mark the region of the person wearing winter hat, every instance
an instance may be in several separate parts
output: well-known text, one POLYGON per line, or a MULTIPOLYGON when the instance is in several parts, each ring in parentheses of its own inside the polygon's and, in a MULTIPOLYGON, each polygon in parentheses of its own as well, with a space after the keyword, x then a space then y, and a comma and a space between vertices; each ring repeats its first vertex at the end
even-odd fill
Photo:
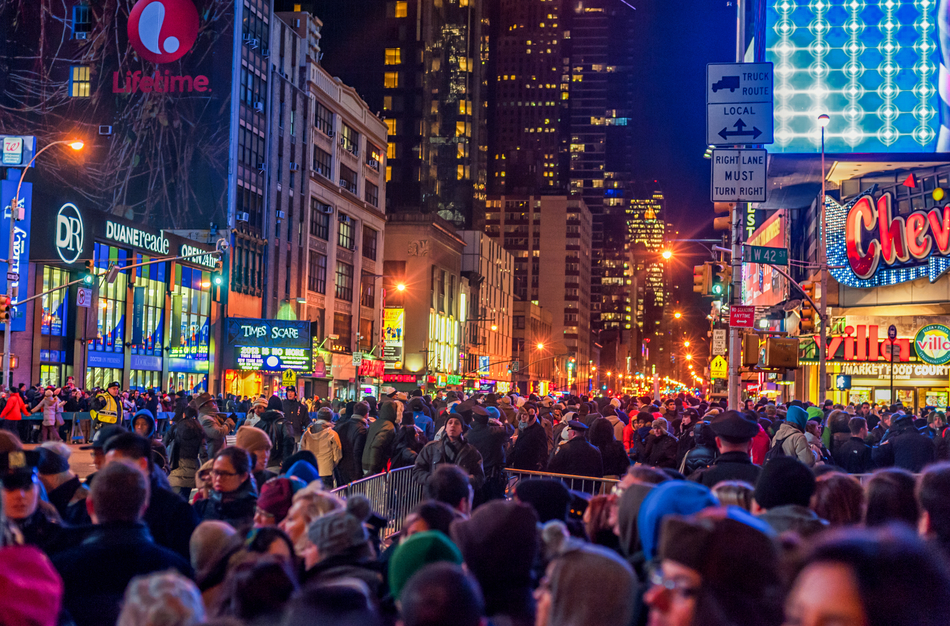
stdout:
POLYGON ((418 484, 424 486, 434 472, 440 465, 447 464, 458 465, 469 477, 473 490, 479 490, 485 482, 485 476, 481 455, 476 448, 465 440, 463 433, 465 426, 461 417, 457 414, 451 414, 445 422, 444 437, 440 440, 427 443, 417 455, 412 472, 413 480, 418 484))
POLYGON ((338 485, 345 485, 363 477, 362 458, 367 439, 368 427, 368 417, 370 410, 368 402, 356 402, 350 415, 342 416, 333 428, 339 437, 341 449, 341 458, 336 467, 335 478, 338 485))
POLYGON ((643 501, 638 514, 637 526, 645 558, 648 562, 656 556, 660 540, 660 531, 664 517, 671 515, 690 515, 710 507, 718 506, 718 500, 707 487, 691 482, 679 480, 671 480, 660 484, 653 488, 643 501))
POLYGON ((644 600, 650 609, 650 623, 677 625, 694 624, 699 616, 716 616, 717 623, 744 624, 751 626, 777 626, 783 623, 783 580, 780 572, 781 558, 778 547, 768 527, 738 507, 707 509, 689 517, 669 516, 663 520, 659 553, 659 566, 650 573, 644 600))
POLYGON ((463 560, 458 548, 446 535, 438 531, 427 531, 415 534, 399 544, 394 550, 388 566, 388 580, 391 593, 394 599, 399 600, 404 586, 413 575, 427 565, 440 562, 448 562, 457 565, 461 565, 463 560))
POLYGON ((292 505, 294 492, 306 486, 301 480, 293 477, 276 477, 268 480, 261 488, 256 507, 254 519, 254 527, 259 528, 279 525, 286 517, 292 505))
MULTIPOLYGON (((24 451, 18 450, 0 454, 0 498, 2 498, 2 510, 12 529, 18 533, 24 543, 36 546, 49 553, 58 548, 63 537, 63 532, 59 517, 54 507, 40 499, 40 482, 37 477, 37 468, 43 454, 53 454, 46 451, 24 451)), ((8 529, 0 527, 0 537, 8 532, 8 529)))
POLYGON ((82 525, 91 523, 85 504, 89 491, 87 486, 83 485, 78 477, 70 468, 69 461, 71 450, 67 444, 60 442, 47 442, 36 448, 39 454, 38 477, 46 490, 48 502, 55 507, 63 521, 71 525, 82 525))
POLYGON ((205 622, 205 609, 200 592, 191 580, 175 572, 161 572, 134 578, 126 589, 121 612, 116 626, 193 626, 205 622))
POLYGON ((55 626, 59 623, 64 591, 62 579, 50 561, 48 556, 37 547, 29 545, 10 545, 0 549, 0 620, 4 625, 19 626, 55 626))
POLYGON ((331 490, 334 486, 334 470, 342 458, 342 449, 339 435, 333 428, 333 413, 329 408, 323 407, 317 413, 317 418, 310 423, 304 430, 299 441, 301 450, 310 450, 317 459, 317 466, 320 477, 325 487, 331 490))
POLYGON ((762 468, 751 463, 750 454, 753 438, 761 431, 758 423, 748 418, 744 414, 737 411, 727 411, 712 419, 710 426, 715 436, 715 445, 719 454, 709 467, 699 469, 689 475, 689 479, 711 488, 719 482, 729 480, 740 480, 755 485, 762 468))
POLYGON ((307 584, 322 584, 337 581, 343 578, 356 578, 366 583, 373 593, 377 593, 383 580, 376 563, 375 553, 365 523, 373 513, 369 499, 356 493, 348 498, 344 509, 334 511, 313 520, 307 528, 308 545, 303 555, 306 571, 304 578, 307 584))
POLYGON ((254 460, 253 473, 256 483, 259 487, 277 475, 266 469, 273 445, 269 436, 262 430, 253 426, 243 425, 238 428, 235 439, 235 446, 251 454, 254 460))
POLYGON ((345 505, 344 501, 335 495, 324 490, 320 481, 302 488, 294 493, 291 506, 285 518, 278 526, 287 534, 294 546, 295 555, 303 560, 305 552, 311 547, 306 531, 314 520, 331 512, 344 509, 345 505))
POLYGON ((542 524, 552 520, 566 521, 571 501, 571 495, 564 483, 559 480, 550 478, 532 478, 519 481, 515 488, 515 497, 518 502, 527 504, 534 508, 542 524))
POLYGON ((469 520, 457 520, 452 523, 450 533, 464 559, 466 567, 478 581, 485 596, 486 615, 496 623, 505 623, 521 626, 531 626, 534 622, 534 603, 532 597, 533 580, 532 573, 538 550, 538 516, 531 506, 512 501, 494 500, 479 507, 469 520))
POLYGON ((603 624, 631 624, 637 585, 635 573, 615 552, 601 547, 575 541, 568 538, 566 527, 560 522, 550 522, 544 529, 545 551, 554 555, 546 570, 546 584, 542 583, 535 593, 537 604, 537 626, 599 626, 603 624))
POLYGON ((805 409, 798 406, 790 406, 787 413, 786 419, 773 437, 772 448, 781 447, 782 452, 785 456, 796 458, 808 467, 813 467, 817 461, 817 456, 810 447, 805 436, 806 424, 808 420, 808 414, 805 409))
POLYGON ((753 495, 752 512, 765 521, 778 533, 793 531, 805 538, 826 529, 829 524, 808 507, 816 488, 816 480, 811 470, 802 463, 791 457, 779 457, 771 460, 766 463, 756 485, 753 495))

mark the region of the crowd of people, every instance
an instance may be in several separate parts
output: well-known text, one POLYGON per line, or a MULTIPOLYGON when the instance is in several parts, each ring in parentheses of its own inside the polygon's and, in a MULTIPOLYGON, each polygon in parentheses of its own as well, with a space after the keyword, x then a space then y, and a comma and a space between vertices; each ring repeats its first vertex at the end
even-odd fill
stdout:
POLYGON ((900 626, 950 624, 950 470, 946 416, 938 411, 907 412, 904 408, 751 401, 734 408, 690 396, 601 398, 410 392, 385 389, 381 397, 346 403, 300 400, 295 391, 246 400, 201 393, 170 398, 122 394, 117 383, 92 395, 73 389, 21 389, 4 398, 0 444, 2 499, 0 526, 0 624, 159 626, 297 624, 430 626, 771 625, 900 626), (391 536, 384 533, 391 525, 365 496, 333 494, 333 488, 403 467, 424 495, 391 536), (75 397, 91 415, 88 443, 96 471, 82 481, 72 461, 74 448, 56 439, 56 415, 75 397), (37 446, 26 443, 35 433, 19 419, 33 411, 45 413, 37 446), (159 412, 175 416, 159 425, 159 412), (45 412, 55 420, 46 433, 45 412))

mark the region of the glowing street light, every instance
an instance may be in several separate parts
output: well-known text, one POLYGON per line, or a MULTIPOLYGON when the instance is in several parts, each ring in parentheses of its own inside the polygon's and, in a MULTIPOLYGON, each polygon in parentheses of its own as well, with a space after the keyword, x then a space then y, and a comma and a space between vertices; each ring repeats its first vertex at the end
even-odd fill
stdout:
POLYGON ((678 320, 679 319, 682 317, 682 313, 678 311, 677 310, 674 314, 674 318, 678 320))
POLYGON ((85 143, 81 140, 77 139, 69 142, 69 147, 76 151, 83 149, 85 143))
POLYGON ((402 292, 406 290, 406 285, 402 283, 396 285, 396 290, 400 292, 402 292))
POLYGON ((684 343, 684 347, 688 348, 690 345, 690 341, 686 340, 684 343))
POLYGON ((537 345, 537 349, 539 350, 543 350, 544 348, 544 344, 540 342, 537 345))
POLYGON ((691 354, 686 354, 685 357, 687 361, 689 361, 693 358, 691 354))
POLYGON ((672 251, 667 249, 662 252, 661 255, 664 260, 669 260, 671 259, 673 255, 672 251))

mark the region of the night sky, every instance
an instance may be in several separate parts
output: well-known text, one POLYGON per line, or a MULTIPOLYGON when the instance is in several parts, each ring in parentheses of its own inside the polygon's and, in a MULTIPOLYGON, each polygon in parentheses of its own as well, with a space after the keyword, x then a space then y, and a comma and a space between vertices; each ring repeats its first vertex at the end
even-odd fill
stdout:
MULTIPOLYGON (((637 9, 638 31, 631 44, 635 49, 635 58, 642 59, 637 80, 640 98, 634 102, 633 118, 638 120, 639 148, 633 171, 659 181, 667 201, 667 219, 682 238, 700 238, 716 236, 712 229, 713 211, 709 196, 710 162, 702 157, 705 149, 705 72, 707 63, 735 61, 736 13, 735 1, 727 5, 727 0, 629 0, 637 9)), ((701 248, 691 247, 672 261, 673 283, 679 287, 673 294, 674 307, 684 313, 683 328, 705 328, 707 323, 704 318, 708 311, 708 300, 701 300, 692 291, 692 267, 709 258, 701 248)))

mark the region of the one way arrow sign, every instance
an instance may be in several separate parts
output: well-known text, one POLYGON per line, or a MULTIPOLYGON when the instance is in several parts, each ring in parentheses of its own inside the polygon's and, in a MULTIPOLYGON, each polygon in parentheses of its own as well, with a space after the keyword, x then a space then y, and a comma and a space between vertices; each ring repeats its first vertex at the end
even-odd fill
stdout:
POLYGON ((753 130, 745 131, 746 124, 740 118, 734 125, 735 131, 730 131, 725 127, 719 132, 719 136, 725 141, 729 141, 729 137, 739 137, 741 138, 750 137, 754 140, 758 138, 762 133, 762 131, 756 127, 751 128, 753 130))
POLYGON ((707 145, 724 146, 773 143, 773 67, 771 63, 707 64, 707 145))

